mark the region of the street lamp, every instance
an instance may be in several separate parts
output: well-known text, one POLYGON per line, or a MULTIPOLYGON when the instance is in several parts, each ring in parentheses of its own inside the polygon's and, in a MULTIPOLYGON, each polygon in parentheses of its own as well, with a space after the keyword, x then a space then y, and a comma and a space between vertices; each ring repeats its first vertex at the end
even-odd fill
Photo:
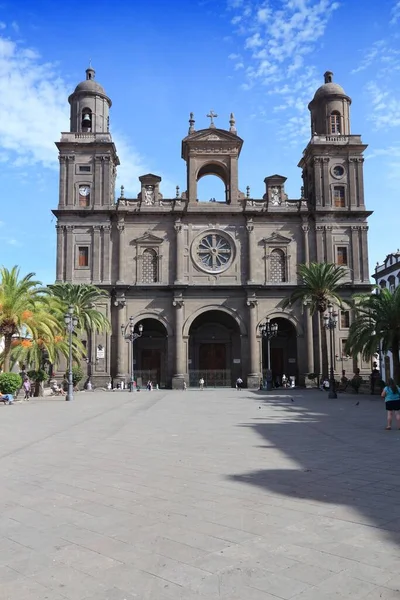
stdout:
POLYGON ((74 305, 69 305, 68 312, 64 315, 64 319, 67 331, 69 335, 69 349, 68 372, 68 392, 66 396, 66 400, 69 401, 73 400, 73 384, 72 361, 72 335, 78 324, 78 318, 74 314, 74 305))
POLYGON ((138 333, 134 331, 134 316, 130 316, 128 325, 121 325, 121 332, 123 337, 127 343, 131 343, 131 369, 130 388, 130 392, 133 392, 134 386, 134 344, 135 340, 141 337, 143 332, 143 325, 139 323, 138 329, 138 333))
POLYGON ((328 399, 336 399, 337 397, 335 380, 334 375, 334 363, 333 336, 333 332, 337 325, 338 321, 338 313, 334 311, 332 303, 328 303, 328 313, 325 313, 323 318, 324 322, 324 327, 329 330, 330 340, 330 352, 331 364, 330 369, 329 390, 328 399))
POLYGON ((278 324, 275 322, 271 324, 269 317, 267 317, 265 323, 262 323, 259 325, 259 329, 262 336, 267 339, 267 390, 272 390, 272 374, 271 370, 270 349, 270 341, 272 338, 277 336, 278 330, 278 324))

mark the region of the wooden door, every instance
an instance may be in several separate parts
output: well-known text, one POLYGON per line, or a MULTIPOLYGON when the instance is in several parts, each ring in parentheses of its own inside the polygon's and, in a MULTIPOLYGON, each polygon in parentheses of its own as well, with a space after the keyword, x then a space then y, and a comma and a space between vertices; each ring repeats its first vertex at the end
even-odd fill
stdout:
POLYGON ((213 370, 226 370, 226 345, 221 343, 206 343, 200 344, 199 353, 199 369, 204 371, 213 370))
POLYGON ((285 372, 284 367, 284 357, 283 348, 271 348, 271 367, 274 380, 278 376, 280 379, 285 372))

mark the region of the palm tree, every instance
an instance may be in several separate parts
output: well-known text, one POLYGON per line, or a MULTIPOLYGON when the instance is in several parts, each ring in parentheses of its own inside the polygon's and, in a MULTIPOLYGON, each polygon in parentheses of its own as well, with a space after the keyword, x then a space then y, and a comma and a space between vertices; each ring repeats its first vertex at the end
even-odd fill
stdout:
POLYGON ((69 306, 74 306, 74 315, 78 318, 77 332, 82 333, 103 332, 107 332, 111 330, 110 321, 96 306, 108 297, 108 293, 91 284, 74 284, 67 282, 49 285, 47 289, 51 296, 59 301, 58 309, 60 312, 59 318, 62 319, 69 306))
POLYGON ((40 282, 33 280, 34 273, 30 273, 20 279, 19 267, 15 266, 10 270, 4 267, 0 268, 0 337, 4 337, 4 348, 2 353, 3 369, 8 372, 10 365, 10 356, 13 339, 20 338, 28 338, 33 339, 44 338, 52 339, 59 330, 59 325, 57 319, 49 310, 49 303, 43 294, 40 282))
POLYGON ((330 263, 310 263, 309 265, 303 264, 299 265, 298 269, 298 273, 301 279, 301 284, 292 294, 281 303, 282 308, 286 308, 298 301, 309 305, 311 315, 319 314, 321 340, 322 370, 322 375, 327 377, 329 372, 328 369, 328 356, 326 330, 324 326, 323 316, 327 309, 330 302, 334 302, 342 307, 343 301, 339 292, 343 279, 347 273, 344 267, 335 265, 330 263))
POLYGON ((350 328, 346 347, 346 351, 353 354, 360 353, 365 360, 370 360, 375 354, 380 345, 383 353, 392 352, 393 364, 393 376, 396 382, 400 382, 400 363, 399 359, 400 343, 400 285, 392 292, 388 289, 376 288, 375 293, 358 295, 354 297, 354 307, 357 314, 350 328))

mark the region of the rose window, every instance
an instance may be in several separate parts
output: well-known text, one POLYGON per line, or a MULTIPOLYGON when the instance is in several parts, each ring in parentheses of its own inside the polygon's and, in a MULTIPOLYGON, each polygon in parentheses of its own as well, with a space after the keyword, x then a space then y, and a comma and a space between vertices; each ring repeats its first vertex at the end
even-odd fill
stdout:
POLYGON ((200 239, 201 240, 197 243, 196 252, 197 262, 201 268, 209 272, 220 272, 227 269, 233 257, 233 249, 228 237, 215 232, 211 232, 200 239))

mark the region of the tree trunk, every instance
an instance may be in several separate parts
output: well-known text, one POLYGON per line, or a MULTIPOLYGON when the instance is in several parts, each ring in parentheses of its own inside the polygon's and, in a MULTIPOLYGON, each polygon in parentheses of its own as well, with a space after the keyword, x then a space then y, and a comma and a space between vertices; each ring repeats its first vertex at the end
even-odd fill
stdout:
POLYGON ((320 321, 321 343, 321 350, 322 372, 322 378, 329 378, 328 350, 327 345, 327 331, 324 325, 324 313, 320 312, 320 321))
POLYGON ((400 383, 400 372, 399 349, 399 340, 398 338, 394 338, 392 345, 392 349, 393 371, 393 378, 397 385, 399 385, 400 383))
POLYGON ((3 371, 5 372, 9 372, 10 368, 10 356, 12 340, 12 335, 10 334, 5 334, 4 337, 3 363, 3 371))

